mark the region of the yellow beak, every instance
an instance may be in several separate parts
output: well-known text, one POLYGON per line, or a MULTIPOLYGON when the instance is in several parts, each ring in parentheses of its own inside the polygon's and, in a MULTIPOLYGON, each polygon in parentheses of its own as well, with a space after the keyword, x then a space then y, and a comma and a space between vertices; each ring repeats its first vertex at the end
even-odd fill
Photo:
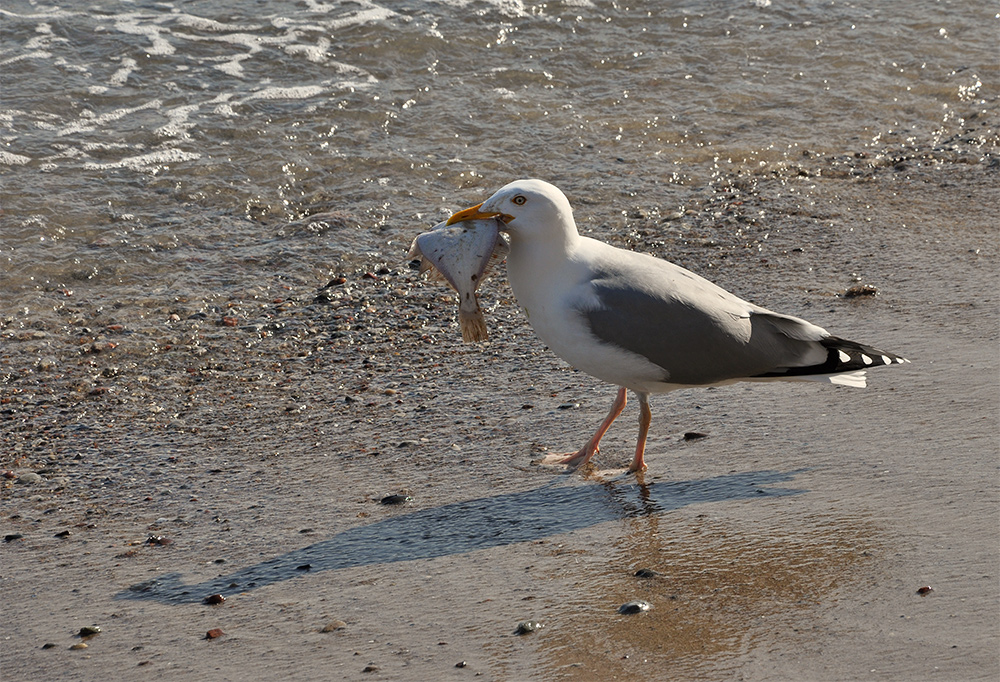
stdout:
POLYGON ((506 223, 511 217, 498 212, 481 212, 481 204, 474 206, 455 213, 447 220, 446 225, 451 225, 460 222, 469 220, 484 219, 498 217, 506 223))

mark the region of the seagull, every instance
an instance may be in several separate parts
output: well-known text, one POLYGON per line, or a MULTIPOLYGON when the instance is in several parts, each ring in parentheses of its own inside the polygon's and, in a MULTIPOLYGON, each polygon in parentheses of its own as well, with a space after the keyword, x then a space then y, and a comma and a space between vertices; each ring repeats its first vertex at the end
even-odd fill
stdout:
POLYGON ((534 178, 509 183, 482 203, 451 215, 447 224, 486 218, 499 218, 510 241, 507 269, 511 289, 537 335, 554 353, 579 370, 620 388, 610 411, 594 435, 576 452, 545 457, 541 463, 563 465, 572 470, 585 466, 598 451, 601 439, 625 407, 629 389, 637 396, 640 405, 639 434, 629 472, 645 471, 644 451, 651 418, 649 395, 686 388, 716 386, 742 381, 811 380, 864 388, 866 368, 910 362, 901 356, 834 336, 806 320, 774 312, 746 301, 694 273, 666 260, 616 247, 578 233, 568 198, 555 185, 534 178))

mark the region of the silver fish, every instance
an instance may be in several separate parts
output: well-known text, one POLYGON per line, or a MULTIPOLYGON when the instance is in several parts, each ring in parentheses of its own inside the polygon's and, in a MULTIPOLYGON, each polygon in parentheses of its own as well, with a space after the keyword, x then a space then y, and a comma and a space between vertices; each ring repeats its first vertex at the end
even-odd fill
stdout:
POLYGON ((420 273, 434 268, 459 294, 459 319, 463 340, 467 342, 482 341, 488 339, 488 331, 475 293, 489 269, 509 252, 509 246, 499 231, 501 224, 498 220, 490 218, 464 221, 450 225, 443 222, 416 237, 411 246, 409 254, 411 258, 421 257, 420 273))

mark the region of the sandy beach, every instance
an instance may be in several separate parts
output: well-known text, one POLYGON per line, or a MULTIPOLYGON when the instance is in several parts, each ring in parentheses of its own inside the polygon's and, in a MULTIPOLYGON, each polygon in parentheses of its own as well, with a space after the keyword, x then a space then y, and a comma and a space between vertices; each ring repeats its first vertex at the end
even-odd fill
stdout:
MULTIPOLYGON (((689 207, 684 235, 666 248, 674 258, 752 300, 906 355, 913 364, 870 372, 867 390, 801 384, 743 385, 656 397, 644 478, 621 473, 635 438, 634 406, 609 433, 590 475, 560 475, 530 465, 542 452, 574 449, 603 416, 614 390, 565 366, 536 341, 511 298, 501 273, 483 287, 491 342, 462 345, 449 291, 419 278, 401 261, 344 273, 343 281, 266 282, 214 315, 189 315, 182 302, 147 310, 148 319, 125 318, 110 303, 69 302, 78 326, 2 332, 5 370, 25 356, 56 358, 5 389, 2 575, 5 630, 1 654, 4 680, 200 679, 491 680, 992 680, 998 676, 997 240, 983 238, 1000 202, 996 165, 913 160, 814 183, 808 173, 849 163, 818 158, 790 178, 760 176, 736 203, 719 197, 689 207), (743 238, 698 240, 699 225, 751 216, 766 205, 770 222, 743 238), (652 605, 646 613, 620 615, 620 605, 639 598, 652 605), (878 296, 843 297, 857 281, 877 287, 878 296), (804 219, 796 202, 808 184, 813 218, 804 219), (515 634, 526 620, 543 626, 530 634, 515 634), (389 494, 409 498, 399 505, 380 503, 389 494), (99 635, 79 637, 84 626, 100 627, 99 635)), ((637 215, 610 236, 641 250, 647 219, 637 215)))
POLYGON ((819 3, 806 0, 662 3, 330 0, 44 3, 4 0, 0 22, 0 682, 327 680, 546 682, 996 682, 1000 677, 1000 97, 995 3, 884 0, 878 3, 819 3), (571 368, 535 337, 500 268, 480 289, 490 341, 462 343, 454 292, 417 274, 406 253, 413 237, 517 178, 549 180, 567 194, 582 234, 672 261, 755 303, 912 361, 869 371, 867 389, 809 383, 741 384, 654 396, 644 475, 627 475, 640 420, 634 399, 606 436, 590 470, 569 475, 532 464, 542 456, 579 449, 609 411, 616 389, 571 368))

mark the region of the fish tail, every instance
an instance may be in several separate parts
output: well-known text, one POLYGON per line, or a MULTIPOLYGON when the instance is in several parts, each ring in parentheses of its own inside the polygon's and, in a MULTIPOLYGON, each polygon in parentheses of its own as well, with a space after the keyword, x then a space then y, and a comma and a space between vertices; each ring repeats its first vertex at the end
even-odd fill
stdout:
POLYGON ((463 340, 466 342, 478 342, 488 340, 488 331, 481 310, 477 309, 473 311, 459 310, 459 319, 463 340))

